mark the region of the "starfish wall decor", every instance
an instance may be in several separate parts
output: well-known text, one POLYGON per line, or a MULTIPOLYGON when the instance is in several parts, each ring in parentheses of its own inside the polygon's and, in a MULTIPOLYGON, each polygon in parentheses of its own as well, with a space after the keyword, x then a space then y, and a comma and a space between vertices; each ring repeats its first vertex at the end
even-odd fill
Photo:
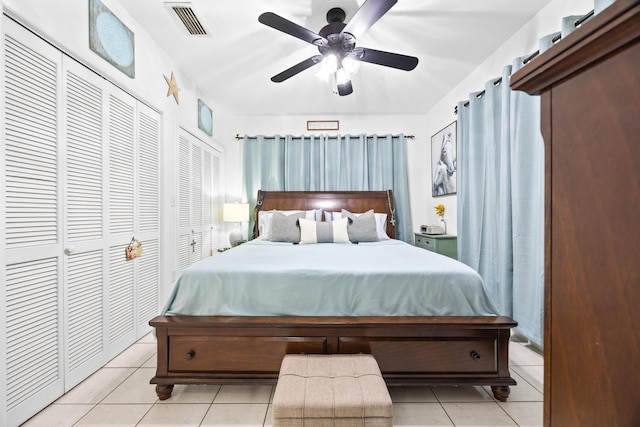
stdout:
POLYGON ((178 105, 179 103, 179 92, 180 88, 179 88, 173 72, 171 72, 171 77, 170 79, 163 75, 163 76, 169 87, 168 90, 166 97, 167 96, 173 95, 175 100, 178 105))

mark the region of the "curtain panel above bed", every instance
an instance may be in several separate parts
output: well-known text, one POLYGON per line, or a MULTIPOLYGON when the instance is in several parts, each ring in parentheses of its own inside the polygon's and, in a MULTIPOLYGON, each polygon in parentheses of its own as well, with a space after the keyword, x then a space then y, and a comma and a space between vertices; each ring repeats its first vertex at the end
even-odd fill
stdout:
POLYGON ((412 231, 410 211, 405 139, 402 134, 394 136, 390 135, 300 136, 267 136, 245 137, 243 142, 244 156, 244 188, 246 197, 251 206, 255 206, 257 191, 261 189, 267 191, 385 191, 391 188, 394 196, 396 228, 396 238, 411 243, 412 231))

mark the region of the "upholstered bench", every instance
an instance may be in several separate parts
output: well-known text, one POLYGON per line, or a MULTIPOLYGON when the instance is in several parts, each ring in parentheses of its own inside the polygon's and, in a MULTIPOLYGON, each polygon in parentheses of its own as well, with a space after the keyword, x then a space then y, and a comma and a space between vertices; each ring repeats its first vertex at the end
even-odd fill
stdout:
POLYGON ((286 355, 283 360, 273 400, 274 427, 357 427, 391 427, 393 423, 391 399, 377 363, 373 356, 364 354, 348 355, 286 355))

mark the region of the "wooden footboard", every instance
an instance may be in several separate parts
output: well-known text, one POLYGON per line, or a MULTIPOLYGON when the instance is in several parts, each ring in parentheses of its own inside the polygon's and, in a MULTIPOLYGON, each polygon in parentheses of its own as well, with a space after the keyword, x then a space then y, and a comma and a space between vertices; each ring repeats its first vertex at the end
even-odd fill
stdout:
POLYGON ((156 329, 157 345, 157 371, 152 380, 160 400, 168 399, 175 384, 235 384, 240 383, 275 384, 284 354, 306 353, 311 354, 344 354, 369 353, 376 358, 387 385, 490 385, 497 400, 505 401, 509 394, 509 385, 517 384, 509 375, 508 360, 510 330, 517 323, 509 317, 267 317, 186 316, 158 316, 149 322, 156 329))

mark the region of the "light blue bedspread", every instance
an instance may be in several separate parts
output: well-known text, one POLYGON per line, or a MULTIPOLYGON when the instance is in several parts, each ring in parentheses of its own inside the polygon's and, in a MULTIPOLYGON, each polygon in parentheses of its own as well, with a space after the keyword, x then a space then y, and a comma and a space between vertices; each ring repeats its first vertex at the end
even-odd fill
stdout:
POLYGON ((175 286, 163 311, 165 315, 339 316, 428 316, 435 315, 475 316, 498 315, 496 310, 485 289, 480 277, 473 269, 453 259, 395 240, 355 244, 312 244, 302 245, 254 240, 232 249, 197 262, 184 271, 175 286))

